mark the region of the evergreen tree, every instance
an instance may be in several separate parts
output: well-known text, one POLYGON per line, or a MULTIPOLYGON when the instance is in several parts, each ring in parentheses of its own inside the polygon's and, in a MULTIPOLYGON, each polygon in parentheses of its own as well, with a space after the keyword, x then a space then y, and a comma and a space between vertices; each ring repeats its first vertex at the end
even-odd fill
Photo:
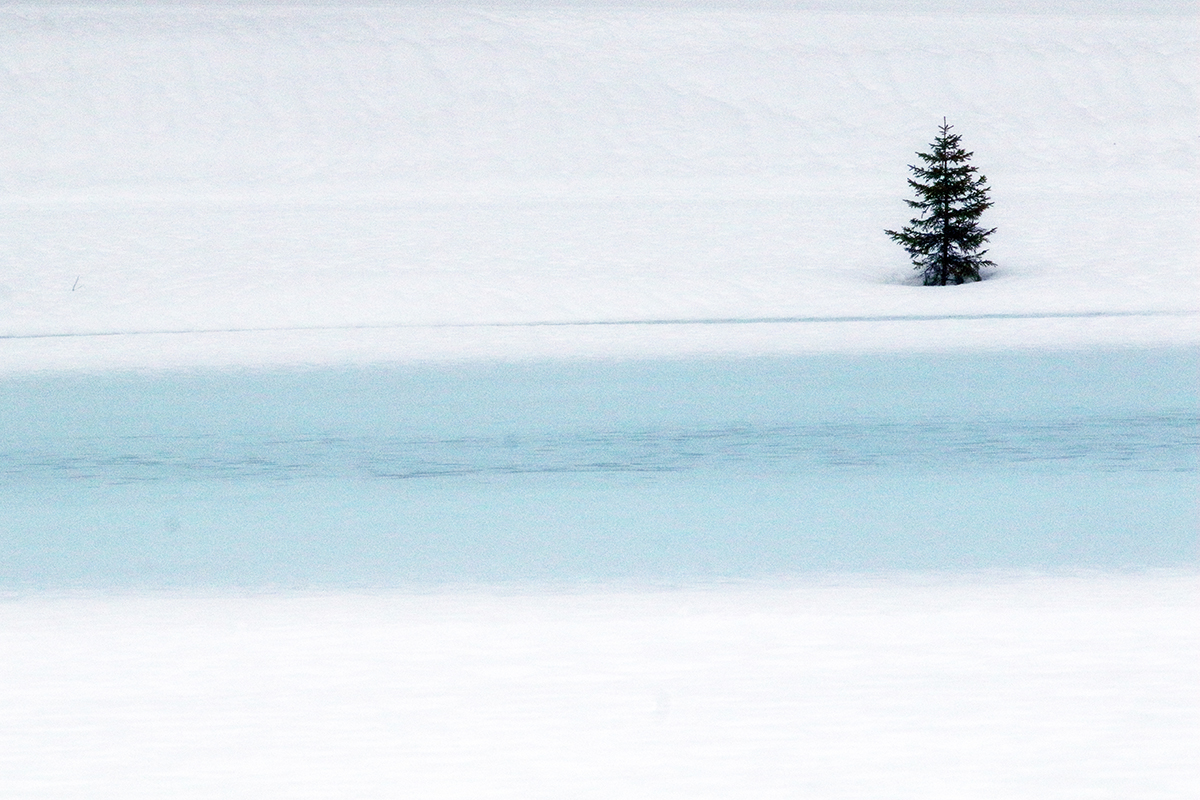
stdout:
POLYGON ((917 269, 923 272, 924 285, 928 286, 981 280, 980 269, 995 264, 983 258, 987 251, 979 249, 995 229, 982 229, 977 222, 981 214, 993 205, 988 196, 986 180, 969 161, 973 154, 962 149, 959 135, 953 133, 944 118, 939 137, 931 144, 931 153, 917 153, 924 166, 909 165, 914 177, 907 180, 919 199, 905 201, 908 206, 922 213, 901 231, 886 230, 887 235, 904 247, 917 269))

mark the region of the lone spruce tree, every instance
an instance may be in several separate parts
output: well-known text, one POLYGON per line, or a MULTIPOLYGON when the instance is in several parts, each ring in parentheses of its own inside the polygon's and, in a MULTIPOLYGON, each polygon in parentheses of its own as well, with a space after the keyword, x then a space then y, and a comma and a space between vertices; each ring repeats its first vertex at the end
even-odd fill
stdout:
POLYGON ((917 269, 922 271, 925 286, 953 284, 981 280, 980 269, 994 264, 984 258, 987 251, 979 249, 996 229, 984 229, 977 223, 983 212, 993 205, 989 198, 986 180, 969 161, 973 154, 962 149, 959 135, 953 133, 944 119, 938 136, 931 145, 931 153, 918 153, 922 166, 909 165, 914 177, 907 180, 919 199, 905 201, 908 206, 922 212, 900 231, 886 230, 886 234, 905 248, 917 269))

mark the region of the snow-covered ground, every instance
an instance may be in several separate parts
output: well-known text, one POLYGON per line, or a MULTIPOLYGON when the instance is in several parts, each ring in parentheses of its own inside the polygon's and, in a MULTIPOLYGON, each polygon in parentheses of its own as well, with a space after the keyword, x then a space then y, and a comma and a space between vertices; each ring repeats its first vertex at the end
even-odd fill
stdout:
POLYGON ((1191 798, 1198 784, 1195 576, 1153 575, 1060 579, 808 582, 804 585, 651 591, 223 597, 30 598, 0 605, 0 790, 13 798, 330 798, 830 798, 1191 798))
POLYGON ((1076 0, 1048 14, 1031 0, 658 4, 601 4, 0 4, 0 636, 0 796, 24 798, 110 797, 1193 798, 1197 794, 1196 437, 1200 319, 1196 6, 1184 2, 1076 0), (993 184, 996 271, 978 285, 925 289, 882 231, 905 223, 906 169, 946 115, 993 184))
POLYGON ((1151 15, 1135 5, 1071 15, 937 12, 840 14, 773 8, 470 6, 30 6, 0 7, 0 341, 0 370, 490 358, 1196 342, 1199 337, 1196 18, 1187 5, 1151 15), (996 273, 979 285, 932 291, 912 285, 905 254, 881 233, 906 222, 907 166, 932 138, 946 115, 993 184, 996 273), (547 327, 537 324, 652 321, 693 324, 547 327))

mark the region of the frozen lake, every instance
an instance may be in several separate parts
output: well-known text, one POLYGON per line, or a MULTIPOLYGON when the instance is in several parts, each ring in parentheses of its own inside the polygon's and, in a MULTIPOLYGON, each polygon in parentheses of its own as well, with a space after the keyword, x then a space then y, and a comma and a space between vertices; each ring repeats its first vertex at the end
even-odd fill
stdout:
POLYGON ((1135 568, 1195 565, 1197 525, 1197 356, 1189 350, 822 356, 728 359, 552 362, 264 371, 226 371, 14 377, 0 384, 7 416, 0 447, 5 538, 0 580, 9 587, 359 587, 445 583, 606 580, 755 579, 820 571, 1135 568))

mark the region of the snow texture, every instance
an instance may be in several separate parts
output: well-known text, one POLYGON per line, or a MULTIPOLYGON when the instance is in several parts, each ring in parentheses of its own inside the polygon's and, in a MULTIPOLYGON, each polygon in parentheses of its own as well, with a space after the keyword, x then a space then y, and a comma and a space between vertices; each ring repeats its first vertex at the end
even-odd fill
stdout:
POLYGON ((7 797, 452 798, 847 798, 1186 798, 1195 797, 1198 775, 1196 576, 1154 573, 1066 578, 808 582, 802 585, 521 593, 203 597, 172 596, 28 598, 0 604, 0 788, 7 797))
POLYGON ((1188 5, 1153 14, 1136 4, 1072 14, 948 13, 946 6, 906 14, 882 2, 843 14, 780 7, 440 6, 135 5, 115 7, 22 4, 0 8, 0 370, 133 368, 612 355, 616 356, 1195 343, 1199 337, 1196 23, 1188 5), (932 291, 915 285, 905 254, 881 233, 906 221, 907 166, 946 116, 993 185, 994 274, 977 286, 932 291))

